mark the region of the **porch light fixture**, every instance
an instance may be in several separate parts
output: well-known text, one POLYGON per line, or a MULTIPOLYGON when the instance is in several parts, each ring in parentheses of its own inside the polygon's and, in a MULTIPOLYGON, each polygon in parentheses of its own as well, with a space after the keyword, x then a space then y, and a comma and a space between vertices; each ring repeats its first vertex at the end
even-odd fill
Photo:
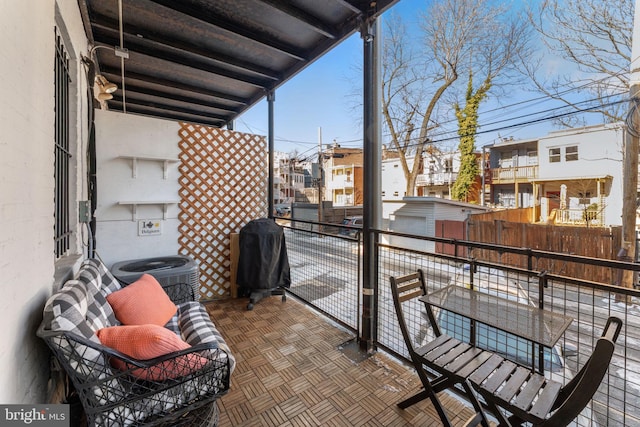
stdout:
POLYGON ((96 75, 95 80, 96 84, 98 85, 99 91, 98 95, 96 96, 98 100, 103 101, 109 100, 113 98, 112 93, 118 89, 117 85, 108 81, 104 76, 100 75, 96 75))

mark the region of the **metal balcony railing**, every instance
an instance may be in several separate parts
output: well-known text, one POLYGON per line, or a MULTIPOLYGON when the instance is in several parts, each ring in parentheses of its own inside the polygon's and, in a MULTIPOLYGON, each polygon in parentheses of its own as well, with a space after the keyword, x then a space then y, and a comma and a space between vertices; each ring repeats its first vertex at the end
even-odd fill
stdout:
MULTIPOLYGON (((545 374, 559 381, 568 381, 586 361, 608 317, 616 314, 625 324, 616 346, 615 355, 604 381, 589 406, 575 421, 577 426, 640 426, 640 367, 640 292, 636 290, 562 276, 562 271, 570 263, 593 265, 616 272, 612 277, 622 277, 623 271, 638 272, 640 266, 634 263, 590 258, 572 255, 437 238, 422 237, 376 230, 378 275, 374 293, 376 328, 374 332, 376 346, 403 358, 407 358, 406 348, 397 323, 389 289, 389 276, 398 276, 420 269, 425 270, 429 292, 453 283, 466 287, 473 280, 476 286, 492 282, 537 306, 572 317, 572 323, 557 345, 543 353, 545 374), (473 257, 481 249, 506 254, 506 259, 520 258, 525 268, 486 262, 473 257), (432 240, 453 249, 454 256, 411 249, 422 240, 432 240)), ((350 237, 339 235, 340 226, 301 221, 284 224, 292 278, 291 292, 358 335, 360 329, 362 283, 360 234, 350 237)), ((511 337, 502 337, 508 353, 522 362, 534 360, 542 354, 531 354, 528 346, 511 337)), ((423 308, 416 307, 417 311, 413 334, 417 339, 428 340, 430 334, 423 308)))

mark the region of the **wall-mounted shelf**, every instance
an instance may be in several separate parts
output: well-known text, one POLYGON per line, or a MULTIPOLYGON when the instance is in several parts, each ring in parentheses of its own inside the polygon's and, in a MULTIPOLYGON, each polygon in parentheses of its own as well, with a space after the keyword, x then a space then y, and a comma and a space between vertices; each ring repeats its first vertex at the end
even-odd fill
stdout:
POLYGON ((131 206, 132 212, 132 221, 136 221, 137 217, 137 209, 138 205, 159 205, 163 206, 163 220, 167 219, 167 214, 168 206, 173 204, 177 204, 180 202, 172 199, 168 201, 119 201, 118 204, 123 205, 131 206))
POLYGON ((168 167, 170 163, 176 163, 180 160, 176 158, 168 158, 148 156, 136 156, 122 155, 117 157, 119 158, 129 160, 132 162, 132 177, 137 179, 137 165, 138 161, 148 161, 159 162, 163 163, 163 179, 168 179, 168 167))

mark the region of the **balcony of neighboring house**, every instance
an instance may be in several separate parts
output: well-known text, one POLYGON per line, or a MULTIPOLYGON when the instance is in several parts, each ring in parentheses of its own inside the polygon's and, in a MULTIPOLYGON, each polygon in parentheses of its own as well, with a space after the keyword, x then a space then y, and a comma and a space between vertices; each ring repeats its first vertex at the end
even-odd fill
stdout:
POLYGON ((354 186, 354 181, 352 175, 348 174, 343 174, 339 175, 334 175, 331 180, 327 182, 327 189, 331 190, 340 189, 352 189, 354 186))
POLYGON ((508 184, 530 182, 538 177, 538 165, 530 165, 528 166, 500 167, 491 169, 491 184, 508 184))
POLYGON ((416 186, 435 186, 448 185, 452 184, 456 181, 457 177, 457 172, 439 172, 437 173, 418 174, 416 178, 416 186))

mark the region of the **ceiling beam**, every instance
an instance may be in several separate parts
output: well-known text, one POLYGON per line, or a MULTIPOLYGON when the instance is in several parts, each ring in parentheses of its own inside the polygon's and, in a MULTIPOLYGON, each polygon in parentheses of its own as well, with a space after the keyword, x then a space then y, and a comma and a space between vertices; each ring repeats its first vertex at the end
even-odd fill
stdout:
POLYGON ((291 5, 290 1, 274 0, 258 0, 267 5, 278 10, 304 24, 316 32, 330 39, 335 39, 336 37, 332 28, 324 24, 318 19, 302 10, 291 5))
MULTIPOLYGON (((159 48, 184 54, 194 56, 206 61, 213 61, 219 64, 224 64, 254 75, 275 81, 282 77, 273 71, 248 62, 236 59, 229 56, 199 48, 193 45, 178 41, 167 36, 153 32, 145 28, 134 26, 125 22, 124 27, 125 46, 139 45, 144 52, 144 44, 152 44, 159 48)), ((96 30, 110 34, 113 39, 117 40, 119 36, 118 22, 103 15, 96 15, 93 20, 94 35, 96 30)))
MULTIPOLYGON (((170 87, 182 91, 211 97, 224 100, 241 105, 247 105, 244 98, 221 92, 209 90, 198 86, 194 86, 176 81, 128 71, 125 70, 125 77, 126 81, 135 80, 161 86, 170 87)), ((110 81, 119 82, 121 78, 121 72, 119 68, 101 66, 100 71, 103 75, 108 76, 110 81)))
POLYGON ((230 119, 228 117, 216 114, 208 114, 201 111, 182 107, 178 107, 161 103, 143 100, 135 96, 131 96, 127 91, 126 98, 124 102, 120 92, 112 94, 114 95, 113 99, 107 102, 110 107, 112 103, 126 104, 127 111, 129 111, 130 107, 147 108, 169 112, 180 113, 187 116, 206 118, 210 120, 213 119, 216 121, 225 122, 230 119))
POLYGON ((225 30, 245 39, 253 42, 271 50, 279 52, 299 61, 307 61, 305 55, 292 46, 274 40, 270 34, 255 32, 249 29, 233 23, 219 17, 215 15, 206 9, 193 7, 180 1, 170 0, 148 0, 154 3, 158 4, 176 12, 210 25, 225 30))
MULTIPOLYGON (((350 1, 346 0, 335 0, 339 3, 348 8, 352 11, 357 13, 361 13, 363 11, 358 7, 353 5, 350 1)), ((372 2, 368 2, 366 3, 370 3, 372 2)))
MULTIPOLYGON (((161 48, 149 46, 145 46, 139 42, 134 43, 130 42, 124 47, 129 48, 130 54, 138 54, 169 62, 178 65, 202 71, 211 74, 224 77, 259 88, 267 87, 272 80, 267 81, 250 77, 239 73, 224 69, 201 60, 191 60, 181 54, 174 52, 168 52, 161 48)), ((103 44, 109 46, 119 45, 119 40, 106 35, 97 31, 94 26, 94 39, 97 44, 103 44)))
POLYGON ((163 91, 155 90, 134 85, 127 83, 125 87, 127 97, 137 94, 138 95, 143 95, 152 96, 156 98, 165 99, 186 103, 192 105, 209 109, 221 110, 230 114, 237 114, 239 110, 217 103, 209 103, 202 100, 163 91))
MULTIPOLYGON (((142 115, 170 120, 184 122, 191 122, 217 128, 224 126, 227 122, 219 120, 211 120, 210 118, 200 117, 194 117, 177 114, 172 114, 171 112, 159 111, 150 111, 146 108, 142 107, 130 106, 127 101, 127 113, 139 114, 142 115)), ((109 101, 109 110, 111 111, 124 112, 122 101, 109 101)))

